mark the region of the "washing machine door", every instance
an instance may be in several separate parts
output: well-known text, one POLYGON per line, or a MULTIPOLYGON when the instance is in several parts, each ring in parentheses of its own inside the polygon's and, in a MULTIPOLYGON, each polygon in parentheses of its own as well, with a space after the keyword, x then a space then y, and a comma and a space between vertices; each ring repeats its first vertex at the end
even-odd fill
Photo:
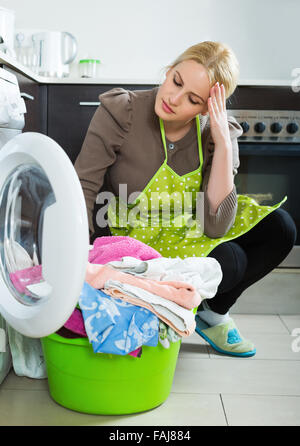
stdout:
POLYGON ((70 316, 78 301, 84 280, 88 258, 89 242, 88 224, 85 201, 79 180, 71 162, 61 147, 47 136, 36 133, 23 133, 10 140, 0 151, 0 312, 9 324, 19 332, 30 337, 41 337, 51 334, 60 328, 70 316))

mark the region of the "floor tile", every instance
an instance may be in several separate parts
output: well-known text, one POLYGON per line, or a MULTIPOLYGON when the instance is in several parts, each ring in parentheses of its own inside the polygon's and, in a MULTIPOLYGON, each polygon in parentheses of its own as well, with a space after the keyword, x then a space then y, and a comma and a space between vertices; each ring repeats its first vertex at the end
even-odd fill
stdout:
POLYGON ((300 426, 300 397, 290 396, 272 396, 250 395, 222 395, 222 398, 227 419, 229 426, 300 426))
POLYGON ((187 337, 182 338, 182 340, 181 347, 185 345, 186 344, 192 344, 190 343, 197 345, 202 345, 206 344, 206 343, 201 336, 199 336, 195 331, 193 334, 187 337))
POLYGON ((280 318, 284 324, 285 324, 290 333, 298 328, 298 329, 300 333, 300 314, 296 314, 298 315, 280 315, 280 318))
POLYGON ((171 393, 168 399, 160 406, 152 410, 143 413, 118 416, 107 416, 83 414, 69 410, 55 403, 51 398, 48 392, 44 390, 37 390, 33 391, 25 390, 6 390, 0 389, 0 426, 14 426, 16 425, 27 426, 101 426, 191 426, 226 425, 226 421, 221 400, 219 395, 207 395, 187 394, 187 395, 171 393))
POLYGON ((4 425, 11 426, 15 425, 28 426, 42 426, 65 425, 87 425, 95 423, 100 425, 106 423, 110 417, 101 417, 78 413, 67 409, 55 403, 51 398, 47 390, 37 390, 33 391, 27 390, 6 390, 0 389, 0 425, 4 425))
POLYGON ((244 291, 232 308, 232 313, 245 314, 243 313, 254 314, 300 314, 300 298, 299 294, 300 284, 300 269, 291 270, 291 271, 276 269, 259 281, 254 284, 244 291))
POLYGON ((49 395, 47 379, 39 380, 16 376, 12 369, 0 387, 0 425, 92 425, 123 426, 146 425, 153 426, 182 425, 187 426, 226 425, 226 419, 229 425, 300 425, 300 314, 283 315, 269 314, 234 314, 233 317, 242 334, 254 342, 258 352, 253 358, 233 358, 216 353, 197 333, 183 339, 178 359, 172 390, 169 397, 161 406, 150 411, 138 414, 118 416, 89 415, 71 411, 55 403, 49 395))
POLYGON ((143 414, 132 415, 123 420, 119 419, 115 425, 122 425, 169 426, 211 426, 226 426, 226 421, 221 400, 219 395, 179 394, 172 392, 167 400, 159 407, 143 414))
POLYGON ((188 358, 186 357, 195 358, 209 358, 209 355, 208 346, 207 342, 196 333, 193 333, 192 335, 186 338, 183 338, 180 349, 179 354, 179 358, 188 358))
POLYGON ((0 389, 13 390, 23 389, 26 390, 48 390, 48 379, 35 379, 24 377, 17 376, 12 369, 11 370, 1 385, 0 389))
POLYGON ((289 332, 286 326, 278 315, 274 315, 248 314, 233 314, 232 317, 242 334, 247 333, 279 333, 285 334, 289 333, 289 332))
POLYGON ((277 395, 293 395, 300 396, 300 361, 260 360, 255 361, 250 358, 206 359, 198 359, 186 358, 183 361, 179 359, 177 364, 172 391, 180 393, 216 393, 277 395))

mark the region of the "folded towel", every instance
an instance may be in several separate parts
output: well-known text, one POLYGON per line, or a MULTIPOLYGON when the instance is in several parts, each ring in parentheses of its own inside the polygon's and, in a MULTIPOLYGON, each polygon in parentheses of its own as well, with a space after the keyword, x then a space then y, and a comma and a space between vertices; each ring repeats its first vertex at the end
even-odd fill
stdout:
POLYGON ((118 271, 107 265, 97 265, 88 263, 86 272, 85 281, 93 287, 97 289, 103 289, 107 280, 114 280, 132 285, 136 287, 141 288, 152 293, 177 303, 179 305, 190 310, 200 305, 201 301, 201 298, 199 294, 193 286, 187 283, 179 281, 158 281, 142 278, 118 271))
POLYGON ((131 285, 111 280, 108 280, 105 284, 105 293, 111 296, 150 310, 152 312, 157 315, 158 318, 163 321, 176 332, 181 336, 190 336, 195 330, 196 325, 195 322, 195 317, 192 311, 184 308, 169 300, 164 299, 149 292, 131 285))

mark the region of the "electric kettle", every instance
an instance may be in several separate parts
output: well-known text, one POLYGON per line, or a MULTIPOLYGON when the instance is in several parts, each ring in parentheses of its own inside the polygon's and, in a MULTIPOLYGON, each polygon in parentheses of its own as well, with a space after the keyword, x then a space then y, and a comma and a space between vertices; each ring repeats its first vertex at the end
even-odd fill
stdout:
POLYGON ((42 76, 53 77, 67 77, 69 74, 69 65, 75 58, 77 54, 77 42, 74 36, 68 32, 48 31, 43 32, 32 35, 32 40, 37 50, 38 56, 38 74, 42 76))

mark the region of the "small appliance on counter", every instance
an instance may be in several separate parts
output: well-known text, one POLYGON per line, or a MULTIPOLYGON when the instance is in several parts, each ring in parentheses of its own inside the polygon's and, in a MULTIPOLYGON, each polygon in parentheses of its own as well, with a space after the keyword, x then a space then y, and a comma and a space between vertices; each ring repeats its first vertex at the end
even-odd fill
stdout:
POLYGON ((77 54, 77 42, 75 37, 71 34, 67 32, 39 30, 28 30, 24 29, 17 32, 15 38, 15 43, 18 61, 32 70, 41 76, 52 77, 58 77, 60 78, 69 76, 69 64, 73 62, 77 54))
POLYGON ((97 78, 99 74, 100 61, 99 59, 85 58, 86 59, 81 59, 79 62, 79 73, 81 78, 97 78))
POLYGON ((15 11, 0 7, 0 51, 2 51, 10 56, 15 57, 14 46, 14 37, 15 15, 15 11))

